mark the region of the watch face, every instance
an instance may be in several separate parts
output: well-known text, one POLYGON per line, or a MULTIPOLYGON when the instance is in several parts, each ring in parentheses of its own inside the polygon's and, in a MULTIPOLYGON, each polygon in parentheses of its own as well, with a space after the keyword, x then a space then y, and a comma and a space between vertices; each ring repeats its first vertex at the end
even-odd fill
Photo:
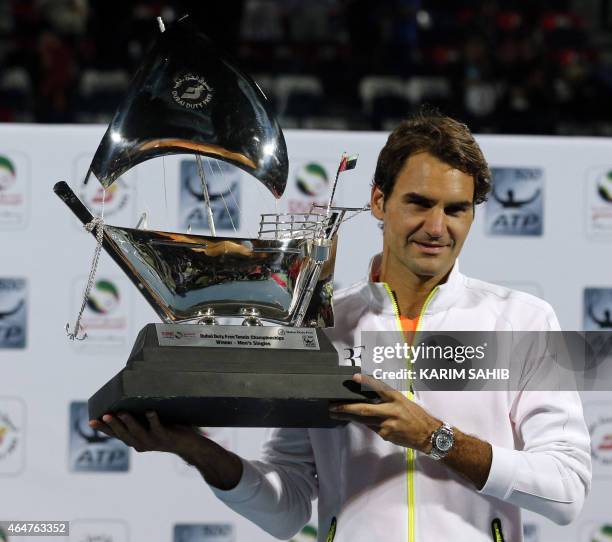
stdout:
POLYGON ((436 446, 440 451, 444 452, 448 451, 451 447, 453 443, 452 437, 445 433, 441 433, 437 435, 435 440, 436 446))

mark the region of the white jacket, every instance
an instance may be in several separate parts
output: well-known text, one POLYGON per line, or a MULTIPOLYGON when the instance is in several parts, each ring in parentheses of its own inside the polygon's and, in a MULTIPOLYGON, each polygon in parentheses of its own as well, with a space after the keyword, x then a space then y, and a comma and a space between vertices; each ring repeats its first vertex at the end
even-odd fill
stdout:
MULTIPOLYGON (((495 519, 505 541, 522 541, 521 507, 532 510, 560 524, 567 524, 577 516, 589 491, 591 478, 590 441, 578 392, 420 391, 415 398, 432 415, 493 445, 492 465, 485 486, 479 491, 442 463, 417 452, 386 442, 372 431, 356 423, 332 429, 276 429, 264 447, 262 461, 243 461, 244 471, 240 483, 230 491, 212 490, 230 507, 279 539, 291 538, 311 517, 311 500, 318 498, 319 542, 333 540, 327 533, 335 517, 335 542, 427 542, 434 541, 473 542, 498 541, 492 526, 495 519)), ((433 290, 421 316, 419 329, 458 331, 490 330, 541 331, 560 329, 551 305, 533 296, 466 277, 455 266, 446 283, 433 290)), ((327 331, 338 351, 360 344, 360 331, 397 330, 396 308, 386 284, 364 281, 338 293, 334 299, 335 327, 327 331)))

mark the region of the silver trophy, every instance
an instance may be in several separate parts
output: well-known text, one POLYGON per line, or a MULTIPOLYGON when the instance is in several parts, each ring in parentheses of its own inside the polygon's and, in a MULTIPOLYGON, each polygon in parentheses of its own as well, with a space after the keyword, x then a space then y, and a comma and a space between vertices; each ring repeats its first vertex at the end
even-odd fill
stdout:
MULTIPOLYGON (((104 248, 152 306, 164 323, 146 325, 138 336, 125 368, 89 399, 89 417, 98 418, 108 412, 128 411, 140 417, 146 410, 156 410, 164 421, 204 426, 323 427, 337 424, 328 417, 329 401, 363 400, 364 394, 350 380, 359 367, 340 366, 338 354, 321 328, 333 326, 332 285, 339 225, 364 209, 332 206, 339 173, 355 166, 356 159, 343 155, 327 205, 313 205, 308 213, 286 214, 262 214, 257 238, 217 237, 201 156, 211 157, 244 169, 280 199, 287 183, 288 159, 283 134, 258 86, 218 51, 208 39, 182 19, 161 33, 133 79, 125 99, 116 112, 94 156, 85 183, 93 177, 106 189, 130 168, 146 160, 168 154, 195 154, 211 235, 199 235, 147 230, 143 219, 135 228, 111 226, 93 216, 64 181, 56 184, 54 190, 99 241, 88 286, 92 284, 100 248, 104 248)), ((78 318, 69 336, 77 340, 84 335, 78 318)))

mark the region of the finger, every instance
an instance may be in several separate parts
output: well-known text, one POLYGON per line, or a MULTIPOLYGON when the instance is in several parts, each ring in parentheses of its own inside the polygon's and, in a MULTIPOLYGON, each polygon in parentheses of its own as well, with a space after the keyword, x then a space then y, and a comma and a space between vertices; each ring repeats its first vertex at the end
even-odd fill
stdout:
POLYGON ((110 414, 106 414, 102 417, 102 421, 106 423, 111 429, 118 439, 119 439, 129 446, 134 447, 136 443, 124 424, 118 417, 110 414))
POLYGON ((383 422, 383 418, 368 416, 356 416, 351 414, 335 413, 330 413, 330 418, 336 420, 341 421, 354 422, 374 428, 379 428, 381 423, 383 422))
POLYGON ((388 427, 380 427, 375 431, 382 439, 387 440, 389 440, 389 437, 392 435, 393 431, 388 427))
POLYGON ((394 404, 386 403, 373 404, 365 403, 348 403, 346 404, 335 404, 330 407, 330 412, 348 414, 364 417, 372 417, 385 418, 393 415, 394 404))
POLYGON ((397 391, 383 381, 366 374, 360 373, 356 373, 352 376, 354 381, 364 386, 373 390, 382 398, 387 401, 391 401, 395 399, 397 395, 397 391))
POLYGON ((165 433, 165 428, 160 422, 158 414, 154 411, 147 411, 146 416, 149 423, 150 429, 153 434, 159 437, 163 436, 165 433))
POLYGON ((122 422, 123 422, 126 427, 127 431, 132 435, 134 439, 142 444, 148 443, 150 439, 150 436, 147 430, 139 423, 128 413, 121 413, 117 415, 122 422))
POLYGON ((111 428, 106 424, 94 419, 89 421, 89 426, 93 429, 97 431, 101 432, 113 438, 117 438, 111 428))

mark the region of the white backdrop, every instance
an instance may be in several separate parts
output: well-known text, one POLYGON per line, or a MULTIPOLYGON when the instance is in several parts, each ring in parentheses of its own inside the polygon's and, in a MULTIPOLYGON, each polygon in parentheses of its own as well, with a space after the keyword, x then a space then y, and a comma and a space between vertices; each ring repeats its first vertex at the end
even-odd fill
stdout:
MULTIPOLYGON (((62 326, 75 320, 95 243, 52 191, 53 183, 66 179, 92 209, 97 209, 97 186, 83 189, 81 181, 105 128, 101 126, 0 125, 0 520, 71 520, 71 541, 265 541, 271 538, 228 510, 216 500, 194 470, 167 454, 137 454, 100 439, 85 427, 82 403, 123 366, 139 328, 158 317, 110 259, 104 255, 85 317, 91 339, 78 344, 68 341, 62 326)), ((604 321, 612 306, 612 203, 605 200, 612 192, 612 139, 480 136, 479 141, 495 173, 497 194, 507 205, 493 201, 477 208, 477 217, 460 260, 465 274, 521 289, 545 298, 555 307, 564 330, 599 327, 585 312, 585 299, 598 320, 604 321), (511 207, 510 190, 515 201, 534 199, 521 207, 511 207)), ((234 196, 227 202, 242 237, 256 232, 259 212, 306 209, 314 198, 322 202, 343 150, 360 155, 357 169, 342 176, 335 203, 359 207, 366 202, 377 155, 387 135, 381 133, 287 131, 291 167, 286 194, 278 205, 260 184, 240 173, 226 172, 220 177, 216 164, 205 164, 216 194, 232 183, 234 196)), ((183 156, 152 160, 127 173, 107 197, 104 216, 109 223, 133 227, 143 209, 148 211, 150 228, 176 230, 189 223, 196 232, 202 219, 185 189, 194 158, 183 156)), ((581 517, 573 525, 561 529, 541 518, 526 514, 526 541, 595 540, 605 524, 612 524, 608 497, 612 487, 612 395, 584 396, 588 422, 593 434, 595 474, 592 493, 581 517)), ((341 230, 336 273, 337 284, 344 287, 364 276, 369 258, 380 249, 381 235, 373 218, 364 214, 347 223, 341 230)), ((256 458, 265 431, 216 429, 211 435, 243 456, 256 458)), ((300 539, 310 540, 308 531, 300 539)))

